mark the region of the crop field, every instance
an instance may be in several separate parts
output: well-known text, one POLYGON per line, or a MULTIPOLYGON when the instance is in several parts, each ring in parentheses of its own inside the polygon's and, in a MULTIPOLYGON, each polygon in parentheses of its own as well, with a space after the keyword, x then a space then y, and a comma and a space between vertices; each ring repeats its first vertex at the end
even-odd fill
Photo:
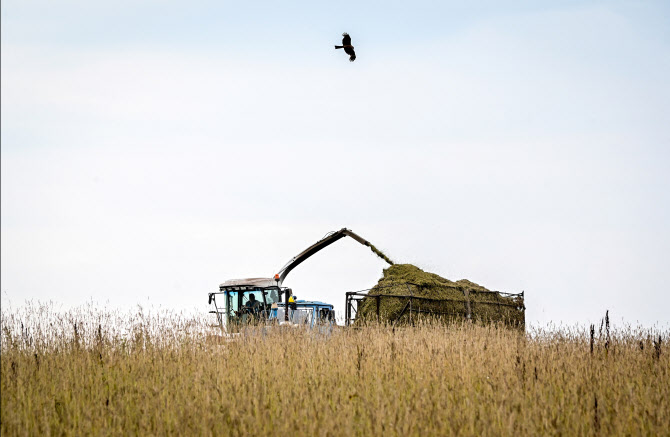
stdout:
POLYGON ((125 314, 87 308, 60 313, 47 305, 30 305, 20 310, 2 309, 1 434, 6 435, 314 435, 325 436, 384 435, 666 435, 670 429, 670 360, 667 331, 610 328, 606 321, 589 329, 552 328, 523 332, 502 327, 465 324, 447 326, 426 324, 413 327, 366 326, 325 332, 291 328, 251 329, 228 341, 212 334, 206 320, 169 312, 149 313, 140 310, 125 314))

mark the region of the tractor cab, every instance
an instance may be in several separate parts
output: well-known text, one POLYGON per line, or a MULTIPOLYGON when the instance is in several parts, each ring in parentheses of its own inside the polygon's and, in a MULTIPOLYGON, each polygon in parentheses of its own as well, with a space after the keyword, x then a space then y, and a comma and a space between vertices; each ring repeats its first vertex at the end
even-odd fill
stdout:
POLYGON ((269 320, 273 305, 286 300, 286 296, 290 294, 290 289, 278 286, 276 282, 269 278, 249 278, 238 280, 230 280, 223 283, 219 286, 219 292, 209 293, 209 304, 215 307, 210 313, 215 314, 219 325, 226 330, 230 330, 236 325, 258 324, 269 320))
POLYGON ((282 323, 286 321, 293 325, 300 325, 312 328, 316 326, 332 325, 335 321, 333 305, 316 301, 294 300, 291 289, 278 286, 276 282, 269 278, 249 278, 240 280, 230 280, 221 284, 218 292, 209 293, 209 303, 215 307, 209 312, 216 315, 218 325, 227 332, 237 332, 242 325, 255 325, 271 323, 282 323), (285 314, 288 305, 288 318, 285 314))

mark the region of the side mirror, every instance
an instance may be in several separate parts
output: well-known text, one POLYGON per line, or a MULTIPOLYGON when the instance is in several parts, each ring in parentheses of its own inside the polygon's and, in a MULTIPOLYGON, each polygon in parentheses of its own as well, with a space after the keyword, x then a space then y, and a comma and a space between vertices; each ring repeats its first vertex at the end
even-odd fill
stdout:
POLYGON ((214 296, 214 294, 213 293, 209 293, 209 303, 211 306, 214 296))

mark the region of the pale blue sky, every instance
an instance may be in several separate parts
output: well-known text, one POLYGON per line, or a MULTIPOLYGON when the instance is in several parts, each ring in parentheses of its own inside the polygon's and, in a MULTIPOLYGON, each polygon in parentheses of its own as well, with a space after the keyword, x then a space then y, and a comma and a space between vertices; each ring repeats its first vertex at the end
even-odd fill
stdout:
MULTIPOLYGON (((271 275, 289 259, 328 231, 347 226, 382 248, 395 260, 413 263, 451 279, 467 278, 494 290, 526 291, 529 322, 588 323, 610 310, 615 321, 669 324, 666 280, 670 235, 670 176, 670 84, 670 6, 665 2, 358 2, 352 3, 278 2, 55 2, 22 0, 2 2, 2 299, 18 303, 28 296, 74 306, 92 298, 119 307, 161 302, 170 308, 205 308, 206 294, 227 278, 271 275), (358 57, 354 64, 333 48, 344 31, 351 33, 358 57)), ((341 310, 345 291, 373 286, 385 265, 353 241, 341 241, 299 267, 285 281, 301 297, 331 301, 341 310)))

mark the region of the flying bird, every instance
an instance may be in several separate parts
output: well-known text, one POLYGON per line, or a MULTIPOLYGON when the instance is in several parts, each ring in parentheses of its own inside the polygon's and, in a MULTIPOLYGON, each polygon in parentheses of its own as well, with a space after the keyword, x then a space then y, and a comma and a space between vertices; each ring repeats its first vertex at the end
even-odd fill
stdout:
POLYGON ((354 46, 351 45, 351 38, 348 33, 344 32, 346 33, 341 34, 343 35, 342 44, 341 46, 335 45, 335 49, 339 49, 343 48, 346 54, 347 53, 350 57, 349 59, 352 63, 356 58, 356 56, 354 50, 354 46))

